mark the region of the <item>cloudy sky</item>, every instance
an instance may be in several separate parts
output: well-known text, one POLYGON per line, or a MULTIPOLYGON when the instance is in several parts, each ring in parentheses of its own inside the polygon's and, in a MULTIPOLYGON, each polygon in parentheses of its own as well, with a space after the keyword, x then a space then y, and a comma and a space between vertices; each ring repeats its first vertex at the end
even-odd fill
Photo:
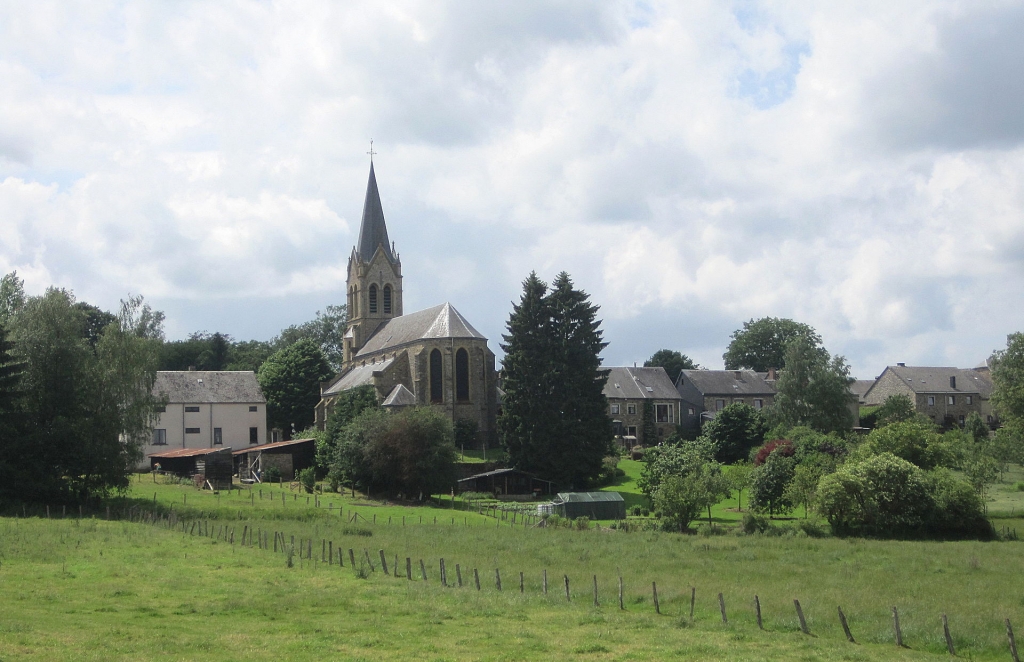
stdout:
POLYGON ((0 273, 17 270, 32 294, 54 283, 105 309, 132 292, 166 313, 169 339, 202 329, 262 340, 344 298, 345 265, 358 231, 371 138, 385 215, 403 262, 407 312, 449 300, 497 345, 513 300, 531 269, 547 280, 563 269, 602 307, 606 364, 632 364, 663 347, 681 350, 708 367, 720 369, 729 334, 751 317, 787 316, 816 326, 831 351, 846 355, 858 377, 874 377, 889 363, 975 366, 1024 324, 1024 5, 1018 2, 589 2, 371 2, 2 2, 0 6, 0 273))

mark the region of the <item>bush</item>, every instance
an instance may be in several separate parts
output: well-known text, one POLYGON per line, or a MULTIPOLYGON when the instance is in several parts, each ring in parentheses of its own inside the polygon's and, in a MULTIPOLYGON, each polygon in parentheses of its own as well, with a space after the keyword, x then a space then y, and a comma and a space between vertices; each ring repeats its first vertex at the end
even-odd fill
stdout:
POLYGON ((751 507, 758 510, 767 510, 770 517, 792 510, 792 501, 788 488, 794 477, 796 463, 791 453, 792 445, 787 442, 788 446, 779 444, 775 451, 770 453, 765 462, 751 471, 749 492, 751 507), (785 451, 788 447, 789 456, 785 451))
POLYGON ((307 493, 313 493, 316 482, 315 471, 314 467, 310 467, 300 471, 298 477, 300 483, 307 493))
POLYGON ((785 457, 793 457, 795 453, 795 448, 792 442, 786 439, 777 439, 768 442, 756 450, 753 454, 753 463, 756 468, 763 465, 771 454, 776 453, 785 457))
POLYGON ((586 516, 576 517, 572 522, 573 526, 576 530, 586 530, 590 528, 590 518, 586 516))
POLYGON ((261 482, 268 483, 278 482, 282 477, 281 471, 275 466, 271 466, 263 471, 261 477, 261 482))
POLYGON ((741 527, 745 534, 763 533, 767 531, 771 526, 770 520, 762 515, 750 512, 746 512, 742 518, 741 527))

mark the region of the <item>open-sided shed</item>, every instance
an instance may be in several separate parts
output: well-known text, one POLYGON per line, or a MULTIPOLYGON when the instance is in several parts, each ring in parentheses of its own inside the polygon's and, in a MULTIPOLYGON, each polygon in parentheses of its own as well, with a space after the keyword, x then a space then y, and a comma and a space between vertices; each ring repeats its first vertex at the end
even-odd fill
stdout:
POLYGON ((202 487, 208 483, 213 490, 230 489, 232 485, 233 465, 231 447, 224 448, 184 448, 149 455, 151 466, 154 471, 159 463, 162 472, 188 478, 198 478, 202 487))
POLYGON ((580 492, 578 493, 559 493, 552 504, 555 513, 568 519, 574 519, 585 516, 591 519, 604 520, 611 520, 624 519, 626 515, 625 501, 619 492, 580 492))
POLYGON ((298 472, 315 464, 316 443, 314 438, 278 442, 245 448, 233 452, 237 462, 239 479, 261 481, 264 472, 273 467, 277 469, 284 480, 294 480, 298 472))
POLYGON ((553 486, 552 482, 540 479, 532 474, 511 468, 504 468, 478 474, 458 480, 459 492, 470 492, 492 493, 496 495, 533 495, 551 494, 553 486))

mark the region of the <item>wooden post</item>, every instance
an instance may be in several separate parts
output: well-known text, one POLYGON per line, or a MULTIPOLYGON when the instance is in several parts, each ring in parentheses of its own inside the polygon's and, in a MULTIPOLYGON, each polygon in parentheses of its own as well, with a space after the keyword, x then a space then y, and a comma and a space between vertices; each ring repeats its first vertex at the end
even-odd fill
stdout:
POLYGON ((653 600, 655 608, 657 614, 660 614, 660 605, 657 593, 656 582, 652 582, 652 586, 653 600))
POLYGON ((328 544, 328 549, 329 565, 333 565, 333 541, 329 541, 328 544))
POLYGON ((720 610, 723 624, 728 624, 726 613, 725 603, 723 593, 720 592, 718 595, 718 598, 720 606, 720 610))
POLYGON ((501 581, 500 572, 498 568, 496 568, 495 571, 495 575, 496 587, 498 591, 501 591, 502 589, 501 581))
POLYGON ((847 620, 844 613, 840 607, 838 607, 838 612, 839 618, 845 634, 849 642, 856 643, 848 625, 847 620))
POLYGON ((595 607, 599 606, 598 591, 598 584, 596 574, 593 577, 593 585, 594 605, 595 607))
POLYGON ((386 558, 383 548, 379 552, 380 561, 381 561, 382 570, 385 575, 389 574, 388 566, 387 565, 386 558))
POLYGON ((307 540, 307 559, 312 559, 312 539, 307 540))
POLYGON ((949 654, 952 656, 956 655, 948 624, 947 614, 943 613, 942 616, 942 621, 945 640, 949 654))
POLYGON ((459 588, 463 587, 463 580, 462 580, 460 564, 457 563, 456 566, 457 584, 459 588))
POLYGON ((478 571, 475 567, 473 571, 474 576, 475 584, 477 590, 480 591, 481 589, 478 571))
POLYGON ((399 569, 399 558, 397 554, 394 555, 393 567, 394 577, 396 578, 400 578, 399 569))
POLYGON ((896 643, 899 648, 904 646, 897 608, 894 605, 892 608, 893 620, 896 643))
POLYGON ((1020 662, 1020 658, 1019 658, 1014 635, 1011 624, 1008 618, 1005 621, 1007 635, 1013 662, 1020 662))
POLYGON ((799 600, 794 599, 794 603, 800 624, 801 630, 804 634, 810 634, 799 600))
POLYGON ((548 584, 547 571, 545 568, 543 571, 543 593, 546 595, 548 592, 548 584))
POLYGON ((524 573, 520 570, 519 577, 519 583, 520 593, 524 593, 525 588, 524 585, 524 573))
POLYGON ((348 552, 349 552, 350 563, 351 567, 355 568, 354 552, 352 548, 349 548, 348 552))
POLYGON ((364 547, 364 557, 366 562, 369 566, 372 572, 376 570, 368 554, 368 549, 367 551, 364 547))
POLYGON ((442 586, 447 587, 447 583, 445 563, 443 557, 439 561, 439 567, 440 575, 442 586))
POLYGON ((763 624, 760 603, 759 598, 756 594, 754 599, 756 616, 757 624, 759 629, 763 631, 763 624))
POLYGON ((422 581, 427 581, 427 577, 424 563, 422 559, 419 560, 421 571, 422 581))
POLYGON ((412 579, 411 558, 406 556, 406 574, 407 580, 411 581, 412 579))
POLYGON ((695 587, 691 587, 690 615, 690 619, 691 623, 694 619, 695 599, 695 587))
POLYGON ((623 593, 623 580, 621 574, 618 579, 618 590, 619 606, 620 610, 624 610, 623 593))
POLYGON ((569 579, 567 575, 564 575, 564 583, 565 593, 567 601, 571 601, 570 592, 569 579))
POLYGON ((321 560, 321 562, 325 562, 326 550, 326 540, 322 538, 321 560))

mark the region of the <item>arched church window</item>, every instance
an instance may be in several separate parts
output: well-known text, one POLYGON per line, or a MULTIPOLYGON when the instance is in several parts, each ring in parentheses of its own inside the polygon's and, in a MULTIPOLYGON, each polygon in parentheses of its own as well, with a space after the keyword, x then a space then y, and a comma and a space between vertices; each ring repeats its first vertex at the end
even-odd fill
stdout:
POLYGON ((461 348, 456 353, 455 367, 456 377, 456 399, 459 401, 469 401, 469 360, 468 353, 465 349, 461 348))
POLYGON ((369 288, 369 313, 374 314, 378 313, 377 292, 377 288, 375 284, 371 284, 369 288))
POLYGON ((392 290, 390 285, 385 285, 383 289, 383 312, 388 315, 392 314, 392 290))
POLYGON ((443 369, 441 352, 435 348, 430 354, 430 398, 431 402, 438 403, 443 402, 443 369))

